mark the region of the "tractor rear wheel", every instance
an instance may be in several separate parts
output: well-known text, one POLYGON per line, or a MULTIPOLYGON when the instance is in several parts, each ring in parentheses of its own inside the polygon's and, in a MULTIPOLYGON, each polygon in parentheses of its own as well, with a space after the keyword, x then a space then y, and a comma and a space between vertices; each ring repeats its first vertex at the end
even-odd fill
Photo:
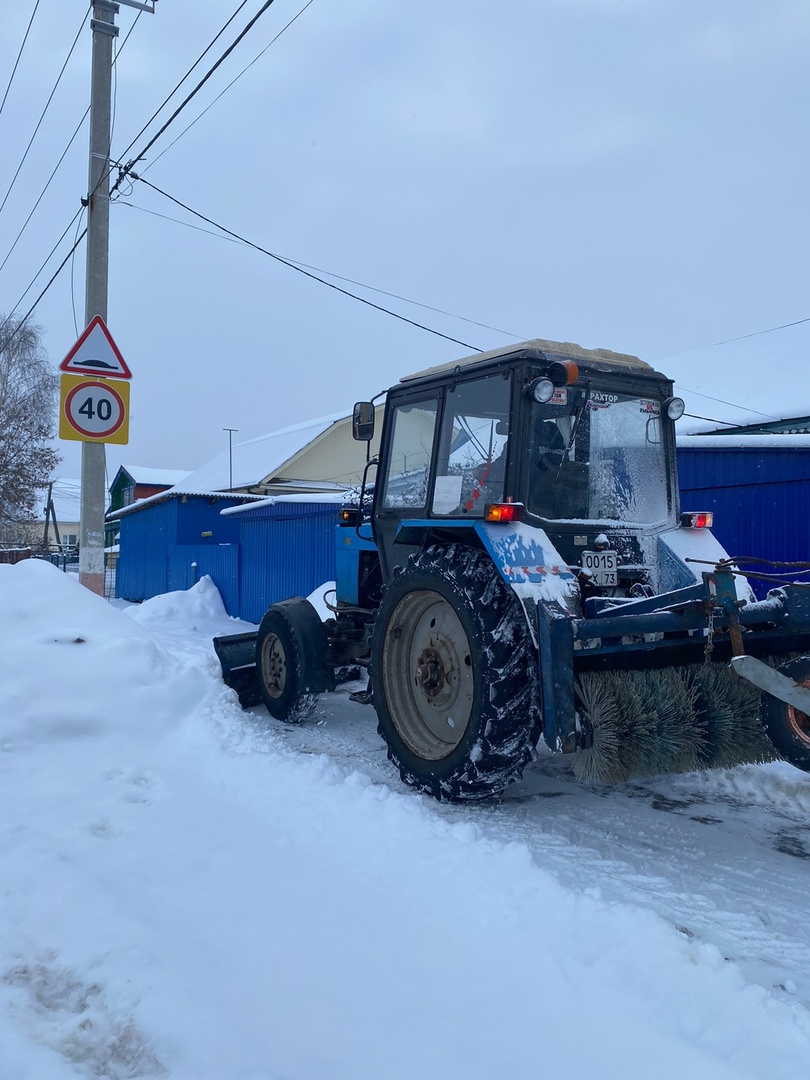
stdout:
MULTIPOLYGON (((810 715, 765 692, 762 697, 761 716, 764 727, 771 741, 781 756, 795 766, 805 771, 810 771, 810 715)), ((779 672, 805 687, 810 687, 810 657, 803 655, 778 667, 779 672)))
POLYGON ((375 620, 371 647, 371 684, 382 737, 405 782, 442 800, 477 800, 500 794, 512 780, 519 778, 532 753, 539 729, 539 717, 535 653, 519 603, 484 552, 458 545, 431 548, 411 558, 406 566, 398 569, 384 592, 375 620))

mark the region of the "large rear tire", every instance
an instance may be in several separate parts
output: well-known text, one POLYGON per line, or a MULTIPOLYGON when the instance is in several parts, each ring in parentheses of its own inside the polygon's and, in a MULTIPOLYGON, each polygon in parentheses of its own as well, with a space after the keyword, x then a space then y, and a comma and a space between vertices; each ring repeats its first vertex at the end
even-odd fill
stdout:
MULTIPOLYGON (((798 768, 810 772, 810 715, 765 692, 762 697, 761 714, 763 725, 771 741, 781 756, 798 768)), ((804 655, 779 666, 779 672, 805 687, 810 687, 810 657, 804 655)))
POLYGON ((433 547, 411 558, 405 568, 399 568, 385 591, 375 619, 371 651, 371 682, 379 732, 387 743, 389 757, 398 767, 403 781, 442 800, 477 800, 500 794, 512 780, 519 778, 532 755, 539 728, 536 659, 524 617, 516 599, 485 553, 456 544, 447 548, 433 547))

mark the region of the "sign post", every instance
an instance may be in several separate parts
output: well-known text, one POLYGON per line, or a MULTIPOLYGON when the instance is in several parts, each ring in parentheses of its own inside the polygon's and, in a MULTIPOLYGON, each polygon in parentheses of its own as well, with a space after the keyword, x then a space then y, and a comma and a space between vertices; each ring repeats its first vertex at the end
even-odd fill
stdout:
POLYGON ((80 581, 93 591, 103 596, 104 586, 104 506, 105 502, 104 475, 102 471, 100 488, 95 482, 87 484, 87 465, 93 464, 90 454, 97 451, 104 458, 104 445, 108 443, 123 445, 129 442, 129 409, 131 372, 102 318, 96 314, 60 365, 61 374, 59 424, 59 438, 82 442, 82 522, 80 544, 80 581), (100 515, 100 519, 93 529, 85 528, 90 519, 100 515), (84 545, 89 543, 90 551, 83 557, 84 545), (93 511, 91 516, 86 509, 91 502, 93 511))

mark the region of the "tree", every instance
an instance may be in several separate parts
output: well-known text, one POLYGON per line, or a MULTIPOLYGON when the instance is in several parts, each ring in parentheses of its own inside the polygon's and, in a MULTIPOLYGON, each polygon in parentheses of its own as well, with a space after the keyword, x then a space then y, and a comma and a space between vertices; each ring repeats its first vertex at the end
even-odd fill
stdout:
POLYGON ((8 526, 34 516, 34 509, 61 458, 53 446, 57 413, 58 380, 42 347, 40 329, 11 316, 6 319, 0 312, 0 527, 8 526))

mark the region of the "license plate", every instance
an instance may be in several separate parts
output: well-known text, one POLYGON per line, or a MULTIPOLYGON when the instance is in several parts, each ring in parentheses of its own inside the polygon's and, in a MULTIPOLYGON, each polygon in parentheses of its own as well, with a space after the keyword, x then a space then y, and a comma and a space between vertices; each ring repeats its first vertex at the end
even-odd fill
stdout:
POLYGON ((584 570, 589 571, 595 585, 603 587, 618 586, 618 563, 616 551, 601 551, 597 552, 583 551, 581 564, 584 570))

